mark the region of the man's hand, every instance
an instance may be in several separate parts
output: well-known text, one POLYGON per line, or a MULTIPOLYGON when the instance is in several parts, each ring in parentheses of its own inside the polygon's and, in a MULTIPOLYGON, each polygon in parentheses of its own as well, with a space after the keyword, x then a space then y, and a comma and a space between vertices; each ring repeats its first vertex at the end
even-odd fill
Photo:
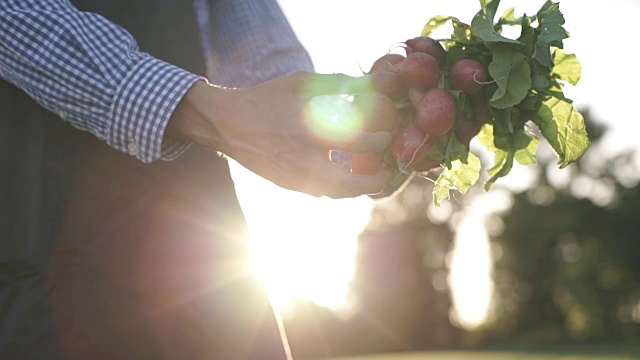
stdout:
POLYGON ((337 94, 353 94, 371 90, 368 77, 355 78, 340 74, 315 74, 304 72, 298 72, 291 75, 263 83, 254 87, 243 89, 225 89, 209 85, 203 82, 196 83, 183 99, 174 113, 167 130, 171 134, 180 134, 207 148, 214 149, 234 159, 250 170, 282 187, 316 196, 341 198, 382 192, 388 182, 389 174, 384 170, 375 175, 364 175, 352 173, 348 169, 332 164, 329 154, 331 149, 356 153, 363 152, 382 152, 390 144, 391 136, 390 132, 369 132, 346 126, 326 126, 310 115, 309 102, 314 96, 337 94))

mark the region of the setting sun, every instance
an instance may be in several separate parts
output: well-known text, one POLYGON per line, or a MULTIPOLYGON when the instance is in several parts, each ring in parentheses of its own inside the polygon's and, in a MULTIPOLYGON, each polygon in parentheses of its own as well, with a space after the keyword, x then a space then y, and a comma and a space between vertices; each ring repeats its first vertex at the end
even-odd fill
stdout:
POLYGON ((317 199, 301 194, 283 190, 242 168, 236 163, 232 163, 241 201, 248 219, 253 253, 253 268, 264 283, 275 306, 284 311, 297 299, 312 301, 321 306, 339 308, 345 304, 354 270, 358 236, 369 220, 370 199, 364 198, 333 200, 323 198, 317 199))

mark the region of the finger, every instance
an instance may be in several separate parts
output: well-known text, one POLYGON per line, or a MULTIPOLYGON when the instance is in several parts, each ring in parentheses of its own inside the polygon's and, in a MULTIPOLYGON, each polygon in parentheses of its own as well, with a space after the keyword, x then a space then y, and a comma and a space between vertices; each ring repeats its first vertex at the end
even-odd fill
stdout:
POLYGON ((407 96, 407 87, 400 76, 391 71, 381 71, 383 72, 374 73, 369 75, 373 91, 379 92, 388 96, 394 99, 400 99, 407 96))
POLYGON ((363 195, 371 195, 381 193, 385 189, 390 177, 390 173, 386 170, 382 170, 377 174, 372 176, 370 175, 364 175, 345 172, 342 182, 340 182, 341 186, 334 187, 328 190, 326 196, 336 199, 341 198, 351 198, 363 195))
POLYGON ((352 173, 347 169, 335 165, 329 162, 325 162, 318 168, 320 176, 319 179, 324 179, 319 182, 318 191, 328 197, 336 199, 339 198, 350 198, 362 195, 377 194, 384 190, 390 178, 390 174, 387 170, 383 170, 375 175, 365 175, 352 173))
POLYGON ((302 192, 316 197, 325 196, 332 198, 346 198, 379 193, 387 186, 390 176, 389 171, 383 170, 375 175, 367 175, 351 173, 350 167, 341 167, 331 162, 328 153, 313 151, 302 155, 292 161, 297 163, 292 166, 299 169, 292 174, 290 165, 280 171, 273 173, 270 179, 280 186, 290 190, 302 192))
POLYGON ((303 81, 301 92, 304 96, 309 97, 334 94, 354 94, 363 92, 372 91, 373 87, 369 76, 354 77, 343 74, 336 73, 334 74, 308 74, 303 81))

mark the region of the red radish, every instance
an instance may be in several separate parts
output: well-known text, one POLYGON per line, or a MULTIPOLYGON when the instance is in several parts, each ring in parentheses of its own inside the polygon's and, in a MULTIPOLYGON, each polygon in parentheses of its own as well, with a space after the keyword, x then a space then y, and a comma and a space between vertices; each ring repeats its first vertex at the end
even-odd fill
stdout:
POLYGON ((391 146, 391 153, 401 167, 409 166, 425 157, 429 151, 432 145, 427 135, 415 122, 404 127, 401 132, 393 138, 391 146))
POLYGON ((380 71, 369 75, 372 85, 374 91, 384 94, 390 97, 391 99, 396 100, 407 97, 407 87, 400 76, 393 72, 389 71, 380 71))
POLYGON ((407 85, 421 89, 426 89, 434 87, 438 84, 440 73, 440 69, 437 60, 431 55, 419 52, 412 52, 405 59, 395 65, 394 66, 394 70, 403 80, 407 85))
POLYGON ((470 59, 462 59, 453 64, 449 72, 449 83, 452 89, 461 90, 466 94, 474 94, 480 91, 483 87, 486 80, 486 71, 480 62, 470 59))
POLYGON ((375 73, 383 71, 393 71, 393 65, 394 65, 404 60, 405 56, 399 54, 395 54, 391 53, 383 56, 375 61, 370 69, 369 73, 375 73))
POLYGON ((416 109, 417 113, 417 122, 422 130, 428 134, 436 136, 440 136, 446 134, 454 125, 456 117, 456 104, 453 95, 446 90, 441 88, 435 88, 428 91, 422 98, 416 109))
POLYGON ((408 54, 415 52, 420 52, 428 54, 433 56, 437 60, 440 65, 443 65, 446 59, 447 54, 445 50, 440 43, 429 37, 420 36, 407 40, 405 43, 407 46, 406 50, 408 54))
POLYGON ((351 157, 351 171, 354 173, 369 175, 374 175, 378 173, 382 168, 383 163, 384 159, 384 153, 377 153, 367 152, 365 153, 353 153, 351 157))
POLYGON ((369 92, 356 95, 352 104, 352 109, 355 113, 357 118, 361 119, 360 126, 362 130, 371 131, 390 131, 395 127, 399 120, 400 116, 392 100, 387 96, 381 93, 375 92, 369 92))

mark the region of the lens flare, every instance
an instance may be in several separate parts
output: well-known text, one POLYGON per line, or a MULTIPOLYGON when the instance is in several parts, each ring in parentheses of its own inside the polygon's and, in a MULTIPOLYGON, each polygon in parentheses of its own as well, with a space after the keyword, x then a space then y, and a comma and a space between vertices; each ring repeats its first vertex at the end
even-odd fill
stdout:
POLYGON ((305 121, 312 135, 324 143, 341 142, 348 142, 353 135, 353 130, 362 128, 363 124, 363 118, 359 111, 353 107, 350 97, 339 95, 323 95, 314 97, 307 103, 306 116, 305 121))

